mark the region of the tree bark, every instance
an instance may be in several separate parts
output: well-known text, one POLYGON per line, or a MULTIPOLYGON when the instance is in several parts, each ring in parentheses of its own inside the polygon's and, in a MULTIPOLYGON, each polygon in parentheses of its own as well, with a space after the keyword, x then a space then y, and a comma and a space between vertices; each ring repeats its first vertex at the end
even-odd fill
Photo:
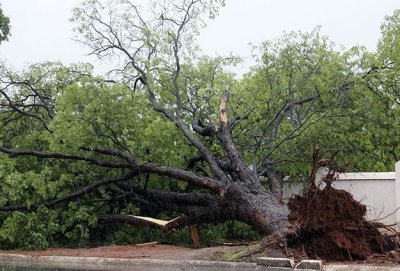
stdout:
MULTIPOLYGON (((195 224, 203 223, 210 224, 221 223, 230 220, 237 220, 248 224, 252 226, 257 230, 267 235, 273 234, 286 226, 289 212, 287 207, 283 204, 269 191, 262 189, 255 191, 251 191, 245 186, 238 184, 233 184, 227 191, 224 197, 204 197, 204 199, 209 199, 209 204, 206 205, 188 201, 185 205, 180 200, 174 201, 176 194, 169 198, 167 193, 163 196, 163 200, 157 201, 153 194, 146 199, 141 201, 141 210, 146 211, 146 203, 148 203, 148 207, 155 211, 167 210, 185 214, 172 223, 167 224, 164 228, 165 231, 195 224)), ((136 221, 131 216, 121 215, 114 215, 112 216, 101 216, 100 218, 103 223, 124 223, 135 224, 136 221)), ((138 225, 143 225, 143 221, 139 221, 138 225)))
POLYGON ((226 196, 229 201, 237 207, 237 220, 247 223, 253 226, 258 230, 268 235, 273 233, 280 229, 287 223, 289 211, 286 205, 282 204, 271 192, 263 188, 259 188, 257 191, 251 190, 246 187, 236 183, 229 188, 226 196))

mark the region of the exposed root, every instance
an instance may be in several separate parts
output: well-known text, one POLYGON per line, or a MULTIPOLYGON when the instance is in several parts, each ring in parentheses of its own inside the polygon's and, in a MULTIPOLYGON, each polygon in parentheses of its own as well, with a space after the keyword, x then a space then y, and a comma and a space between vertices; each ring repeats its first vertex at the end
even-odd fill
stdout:
POLYGON ((297 195, 289 202, 289 206, 291 213, 288 220, 299 225, 299 232, 290 238, 290 245, 295 246, 304 246, 308 256, 314 258, 318 258, 338 260, 346 260, 365 259, 376 253, 383 253, 395 247, 394 241, 381 233, 375 225, 365 220, 366 206, 354 200, 351 194, 343 190, 339 190, 335 189, 330 186, 326 186, 323 190, 316 189, 307 191, 303 196, 297 195))
POLYGON ((373 255, 382 254, 397 247, 395 241, 390 235, 380 233, 380 228, 390 230, 391 235, 398 234, 383 224, 365 220, 366 207, 353 199, 351 194, 343 190, 338 190, 328 186, 323 190, 316 189, 307 191, 304 196, 296 195, 289 203, 290 212, 289 221, 284 227, 273 234, 265 238, 256 245, 252 246, 245 250, 237 254, 238 258, 247 258, 255 254, 262 253, 273 247, 278 247, 284 250, 283 252, 288 255, 287 251, 295 251, 310 258, 320 258, 328 260, 362 260, 367 259, 373 255))
POLYGON ((365 220, 366 206, 355 200, 349 192, 335 189, 331 185, 335 178, 337 171, 343 171, 343 168, 333 165, 332 161, 339 151, 334 151, 330 159, 320 159, 317 147, 313 155, 313 164, 309 179, 304 188, 303 195, 296 195, 289 201, 288 205, 290 212, 286 226, 280 230, 262 240, 259 244, 250 248, 242 253, 242 257, 246 257, 263 252, 269 247, 279 244, 287 253, 289 247, 305 254, 310 258, 320 258, 330 260, 361 260, 368 259, 371 255, 382 254, 396 248, 397 244, 394 237, 400 237, 394 229, 377 222, 365 220), (321 190, 314 184, 317 170, 320 166, 329 168, 329 172, 322 180, 325 184, 325 188, 321 190), (389 235, 380 233, 382 228, 389 232, 389 235))

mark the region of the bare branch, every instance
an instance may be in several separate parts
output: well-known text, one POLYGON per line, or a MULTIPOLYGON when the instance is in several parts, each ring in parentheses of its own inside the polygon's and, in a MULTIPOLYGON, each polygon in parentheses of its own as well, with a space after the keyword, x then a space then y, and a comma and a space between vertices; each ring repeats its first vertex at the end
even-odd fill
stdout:
POLYGON ((297 106, 304 104, 311 101, 314 101, 320 97, 320 93, 316 91, 316 93, 310 96, 300 99, 288 102, 278 113, 273 120, 271 136, 272 140, 275 140, 277 137, 279 127, 283 119, 286 115, 286 113, 294 107, 297 106))
MULTIPOLYGON (((4 90, 9 86, 12 84, 10 82, 5 88, 1 89, 0 90, 0 94, 2 94, 4 96, 8 103, 7 105, 17 112, 18 113, 26 116, 31 117, 38 120, 43 126, 47 131, 51 132, 51 131, 48 126, 47 123, 40 114, 30 113, 32 112, 21 110, 5 92, 4 90)), ((3 103, 2 106, 5 106, 3 103)))
POLYGON ((102 167, 115 168, 131 168, 131 164, 126 162, 118 161, 106 161, 91 157, 87 157, 79 155, 73 154, 66 154, 54 152, 44 152, 29 150, 16 150, 10 149, 0 146, 0 152, 7 153, 10 157, 21 156, 32 156, 40 158, 55 159, 63 159, 68 160, 83 161, 88 162, 91 164, 97 165, 102 167))

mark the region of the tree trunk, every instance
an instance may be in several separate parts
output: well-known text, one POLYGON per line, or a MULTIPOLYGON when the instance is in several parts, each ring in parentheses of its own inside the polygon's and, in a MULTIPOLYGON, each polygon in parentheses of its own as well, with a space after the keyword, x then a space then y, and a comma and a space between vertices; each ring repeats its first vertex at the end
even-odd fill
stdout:
MULTIPOLYGON (((167 225, 164 230, 169 230, 200 223, 207 223, 211 224, 220 223, 230 220, 239 220, 252 226, 257 230, 267 235, 274 233, 287 225, 289 212, 287 207, 270 191, 261 186, 255 190, 248 187, 248 184, 241 182, 232 182, 227 188, 223 196, 219 196, 206 193, 189 193, 185 195, 178 192, 161 192, 150 189, 144 194, 142 194, 143 198, 139 206, 143 213, 149 209, 156 213, 160 211, 168 210, 171 212, 184 214, 179 219, 167 225)), ((131 186, 127 186, 123 188, 135 192, 134 202, 138 194, 142 192, 131 186)), ((123 222, 124 217, 117 217, 114 222, 123 222)), ((132 221, 126 221, 126 223, 132 223, 132 221)), ((109 220, 106 222, 113 222, 109 220)))
POLYGON ((271 192, 263 188, 256 191, 251 191, 244 186, 234 182, 227 190, 223 197, 209 197, 209 201, 207 205, 201 206, 197 204, 187 206, 169 202, 160 202, 159 209, 163 210, 167 209, 171 211, 180 212, 185 214, 178 219, 163 228, 167 231, 174 229, 193 224, 204 223, 210 224, 221 223, 230 220, 237 220, 249 224, 256 230, 264 234, 269 235, 285 229, 288 224, 288 219, 289 211, 286 205, 282 204, 271 192))
POLYGON ((227 191, 226 197, 230 204, 234 205, 237 211, 237 220, 241 221, 253 226, 258 230, 268 235, 273 233, 282 228, 287 223, 288 219, 289 211, 286 205, 282 204, 271 192, 263 188, 260 188, 256 191, 250 191, 245 187, 235 183, 227 191))

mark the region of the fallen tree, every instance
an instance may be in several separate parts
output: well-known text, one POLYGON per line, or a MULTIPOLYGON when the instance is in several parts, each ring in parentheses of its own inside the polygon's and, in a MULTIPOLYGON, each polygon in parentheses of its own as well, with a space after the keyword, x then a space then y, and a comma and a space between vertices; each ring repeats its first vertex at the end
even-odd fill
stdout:
POLYGON ((76 227, 84 223, 89 228, 98 223, 121 223, 160 226, 161 222, 142 218, 146 216, 156 217, 166 210, 171 217, 179 217, 162 226, 166 231, 198 223, 210 224, 234 220, 245 222, 274 240, 299 232, 299 223, 289 217, 289 209, 282 201, 282 175, 279 171, 279 164, 288 162, 292 152, 304 152, 304 146, 310 139, 293 144, 294 140, 320 120, 331 115, 348 97, 349 90, 376 70, 366 70, 356 76, 346 61, 315 33, 294 38, 281 51, 290 53, 279 59, 280 53, 264 55, 270 60, 267 72, 269 89, 261 93, 234 90, 236 83, 232 76, 222 71, 221 65, 236 61, 230 58, 200 59, 195 55, 192 42, 205 14, 216 15, 219 6, 203 1, 164 2, 153 6, 150 12, 141 12, 139 6, 127 1, 104 5, 99 1, 89 0, 74 11, 74 20, 79 23, 77 30, 82 36, 82 42, 89 46, 93 54, 101 58, 117 55, 126 62, 115 73, 114 80, 106 80, 92 76, 89 67, 67 68, 57 64, 38 65, 22 76, 2 68, 1 108, 0 112, 2 125, 0 150, 4 158, 2 192, 7 195, 0 206, 5 229, 29 212, 45 212, 49 221, 64 224, 53 231, 65 233, 79 229, 82 239, 88 235, 87 227, 76 227), (320 83, 319 77, 330 77, 333 67, 341 71, 332 83, 320 83), (278 68, 288 64, 290 77, 286 81, 278 68), (302 57, 305 50, 309 57, 302 57), (282 95, 282 83, 286 89, 282 95), (229 101, 230 94, 235 98, 229 101))
MULTIPOLYGON (((106 160, 93 157, 87 157, 82 155, 53 152, 46 152, 26 150, 17 150, 0 147, 0 151, 12 157, 25 156, 32 156, 44 159, 57 159, 79 161, 84 161, 90 164, 102 167, 120 169, 127 172, 123 175, 112 178, 106 178, 92 182, 88 185, 66 196, 39 203, 49 209, 58 204, 74 200, 102 186, 113 184, 117 184, 120 191, 125 197, 130 197, 133 202, 138 195, 138 205, 144 208, 154 211, 168 210, 186 214, 170 225, 175 228, 197 223, 210 223, 223 222, 229 220, 239 220, 250 224, 266 234, 270 234, 278 230, 287 222, 288 210, 271 192, 263 187, 255 174, 245 163, 233 143, 226 112, 227 94, 225 94, 221 102, 220 111, 221 125, 213 131, 226 152, 227 156, 223 163, 224 169, 218 159, 212 155, 208 149, 201 143, 183 123, 181 119, 175 117, 166 110, 162 110, 184 133, 188 141, 198 147, 202 159, 208 162, 212 171, 219 178, 197 175, 188 171, 177 168, 149 163, 139 163, 135 157, 126 152, 111 148, 97 148, 89 151, 119 159, 117 160, 106 160), (162 191, 138 186, 132 183, 126 182, 138 176, 147 173, 170 177, 187 182, 187 183, 210 191, 213 193, 187 193, 162 191)), ((27 211, 37 209, 37 205, 23 205, 17 205, 0 207, 0 211, 27 211)), ((114 214, 113 219, 119 222, 125 221, 129 223, 132 219, 122 215, 114 214)))

